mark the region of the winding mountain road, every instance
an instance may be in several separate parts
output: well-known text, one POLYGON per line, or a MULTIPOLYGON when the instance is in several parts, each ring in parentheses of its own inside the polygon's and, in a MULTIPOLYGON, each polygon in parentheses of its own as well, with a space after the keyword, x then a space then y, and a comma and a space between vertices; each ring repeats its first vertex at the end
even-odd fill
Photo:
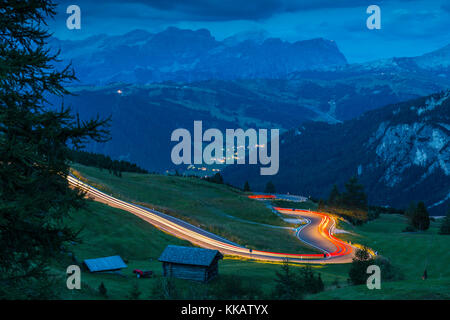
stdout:
POLYGON ((67 176, 70 186, 78 188, 85 192, 90 199, 127 211, 150 223, 156 227, 172 235, 186 240, 201 247, 219 250, 224 254, 265 261, 281 261, 288 258, 290 262, 322 264, 341 263, 350 263, 353 257, 354 249, 351 245, 333 236, 333 232, 335 225, 334 219, 327 214, 296 209, 273 208, 281 213, 306 219, 310 222, 296 231, 296 236, 305 243, 323 252, 323 254, 298 254, 271 252, 256 250, 251 250, 179 219, 155 210, 121 200, 113 197, 87 184, 72 176, 67 176))

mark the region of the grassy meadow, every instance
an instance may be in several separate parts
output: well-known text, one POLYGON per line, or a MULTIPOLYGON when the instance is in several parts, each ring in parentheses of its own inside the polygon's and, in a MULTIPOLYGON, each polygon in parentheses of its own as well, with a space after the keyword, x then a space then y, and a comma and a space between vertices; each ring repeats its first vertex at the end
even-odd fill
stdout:
POLYGON ((239 244, 252 248, 263 250, 297 253, 312 253, 317 251, 299 241, 293 236, 294 232, 288 228, 296 225, 288 224, 262 202, 249 199, 246 193, 226 185, 215 184, 193 177, 184 177, 147 174, 123 173, 122 179, 107 172, 109 171, 78 165, 73 167, 94 186, 120 199, 157 209, 182 219, 195 225, 224 237, 239 244), (267 239, 276 239, 279 241, 272 241, 267 239))
MULTIPOLYGON (((245 221, 282 226, 284 222, 261 202, 248 199, 244 193, 227 186, 217 185, 192 178, 134 174, 125 174, 120 178, 100 170, 76 165, 77 170, 98 187, 125 200, 145 203, 151 207, 162 208, 184 219, 203 226, 209 223, 220 227, 224 235, 230 234, 234 240, 246 241, 259 249, 275 248, 294 252, 306 248, 290 233, 245 221)), ((434 221, 426 232, 414 233, 401 232, 407 226, 404 216, 382 214, 379 218, 357 227, 341 222, 338 227, 351 233, 339 233, 340 238, 369 246, 392 263, 401 280, 391 281, 382 281, 381 290, 369 290, 365 285, 357 286, 349 285, 347 281, 350 265, 314 265, 314 271, 320 272, 325 285, 325 291, 318 294, 310 295, 306 299, 450 299, 450 255, 449 251, 450 237, 437 234, 440 221, 434 221), (420 279, 426 266, 428 274, 428 280, 420 279)), ((82 271, 82 290, 68 291, 65 287, 65 267, 74 263, 71 258, 55 262, 53 269, 60 285, 62 297, 66 299, 105 299, 98 291, 98 287, 103 281, 109 299, 128 299, 136 283, 143 299, 158 299, 162 280, 162 267, 157 258, 168 244, 191 246, 188 242, 168 235, 130 213, 101 204, 89 201, 88 210, 74 211, 69 222, 75 228, 80 230, 79 241, 70 246, 78 265, 85 259, 118 254, 126 260, 128 267, 122 271, 122 275, 112 274, 92 274, 82 271), (149 279, 136 279, 132 272, 135 268, 154 271, 156 277, 149 279)), ((206 291, 223 292, 223 298, 238 297, 257 298, 271 298, 275 282, 275 272, 280 269, 280 264, 264 263, 226 257, 219 265, 220 277, 207 284, 175 279, 176 293, 173 298, 203 298, 206 291)), ((307 208, 314 209, 314 203, 304 203, 307 208)), ((293 269, 301 268, 301 265, 292 265, 293 269)))

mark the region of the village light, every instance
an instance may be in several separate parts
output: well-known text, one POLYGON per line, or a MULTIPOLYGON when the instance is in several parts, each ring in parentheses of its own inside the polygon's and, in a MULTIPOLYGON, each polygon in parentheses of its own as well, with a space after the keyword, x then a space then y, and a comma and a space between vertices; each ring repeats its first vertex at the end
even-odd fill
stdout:
MULTIPOLYGON (((193 163, 198 165, 205 163, 209 165, 214 163, 219 164, 224 162, 218 159, 224 159, 226 164, 246 164, 246 157, 245 148, 248 139, 248 145, 259 145, 266 146, 268 142, 268 129, 259 129, 258 132, 254 129, 226 129, 225 137, 219 129, 211 128, 203 132, 202 121, 194 121, 193 144, 191 133, 187 129, 179 128, 173 131, 171 135, 171 141, 179 142, 173 148, 171 152, 171 160, 176 165, 185 164, 190 165, 193 163), (203 145, 204 141, 208 143, 203 149, 203 145), (224 148, 226 151, 224 155, 224 148), (263 142, 258 144, 259 141, 263 142)), ((259 148, 258 152, 251 152, 248 154, 249 164, 257 164, 259 159, 261 175, 273 175, 277 173, 279 168, 279 129, 270 129, 271 143, 271 149, 270 156, 267 148, 259 148)))

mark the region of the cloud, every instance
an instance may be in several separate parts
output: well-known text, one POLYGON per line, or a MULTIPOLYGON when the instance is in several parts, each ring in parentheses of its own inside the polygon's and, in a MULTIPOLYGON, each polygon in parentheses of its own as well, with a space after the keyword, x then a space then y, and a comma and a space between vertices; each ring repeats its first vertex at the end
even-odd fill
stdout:
POLYGON ((253 20, 269 18, 272 14, 283 11, 282 2, 277 0, 229 0, 225 1, 197 0, 181 0, 167 1, 161 0, 159 1, 142 1, 142 3, 154 8, 165 11, 178 12, 191 15, 191 20, 253 20))
POLYGON ((123 1, 115 0, 98 0, 94 2, 85 0, 73 1, 67 0, 57 1, 63 6, 71 4, 76 4, 89 10, 93 7, 100 8, 116 8, 120 7, 125 8, 138 8, 161 15, 167 18, 182 18, 187 21, 216 21, 239 20, 253 20, 264 19, 283 11, 283 1, 277 0, 225 0, 221 1, 211 0, 140 0, 123 1))
MULTIPOLYGON (((290 0, 130 0, 125 2, 122 0, 97 0, 94 2, 86 0, 62 0, 57 2, 64 5, 73 4, 77 4, 83 7, 89 7, 93 5, 100 8, 110 6, 133 7, 138 6, 153 9, 168 16, 178 17, 182 16, 184 20, 201 21, 220 21, 243 20, 256 20, 265 19, 284 12, 293 12, 313 10, 323 10, 335 8, 345 8, 367 6, 369 1, 365 0, 290 0)), ((384 2, 379 0, 371 2, 379 4, 384 2)), ((411 1, 409 0, 396 0, 399 1, 411 1)))
POLYGON ((188 29, 206 28, 219 40, 244 31, 266 29, 271 36, 290 41, 294 41, 321 37, 334 40, 350 61, 360 61, 382 57, 416 55, 447 45, 449 41, 447 30, 450 26, 448 15, 450 5, 444 0, 395 0, 389 1, 373 0, 206 0, 76 0, 55 0, 62 5, 58 9, 58 16, 50 26, 56 36, 65 39, 82 39, 92 35, 103 33, 117 35, 126 33, 134 29, 142 29, 151 32, 158 32, 172 26, 188 29), (69 31, 65 26, 66 13, 65 8, 72 3, 80 6, 82 11, 82 29, 78 31, 69 31), (376 4, 381 7, 382 29, 374 31, 366 28, 366 7, 370 4, 376 4))
POLYGON ((448 3, 444 3, 446 4, 441 5, 441 8, 442 10, 447 12, 450 13, 450 4, 448 3))

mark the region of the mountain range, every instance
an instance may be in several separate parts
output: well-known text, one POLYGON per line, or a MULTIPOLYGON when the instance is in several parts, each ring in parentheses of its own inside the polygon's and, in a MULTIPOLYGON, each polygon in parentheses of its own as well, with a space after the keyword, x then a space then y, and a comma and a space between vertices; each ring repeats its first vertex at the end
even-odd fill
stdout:
POLYGON ((242 78, 285 78, 289 73, 313 68, 317 69, 341 65, 345 65, 347 61, 334 42, 320 38, 291 43, 275 38, 260 39, 233 37, 218 42, 206 28, 194 31, 171 27, 159 33, 151 33, 141 30, 136 30, 120 36, 97 35, 83 40, 59 40, 53 37, 49 44, 56 49, 61 49, 61 56, 63 63, 72 62, 79 80, 84 84, 108 84, 114 82, 122 82, 138 84, 167 81, 187 82, 214 79, 228 80, 242 78))
POLYGON ((62 66, 71 61, 81 84, 104 85, 120 82, 124 83, 143 84, 166 81, 185 82, 196 82, 204 80, 265 79, 295 79, 312 78, 318 80, 349 80, 374 75, 379 79, 408 74, 413 75, 416 80, 426 80, 432 77, 448 82, 450 67, 450 45, 418 57, 397 57, 355 64, 349 64, 334 41, 321 38, 292 42, 284 41, 278 38, 270 38, 263 32, 243 33, 218 41, 206 29, 192 30, 171 27, 159 33, 151 33, 141 30, 135 30, 123 35, 110 36, 105 34, 93 36, 83 40, 60 40, 56 38, 50 38, 49 43, 54 50, 61 49, 62 66))

